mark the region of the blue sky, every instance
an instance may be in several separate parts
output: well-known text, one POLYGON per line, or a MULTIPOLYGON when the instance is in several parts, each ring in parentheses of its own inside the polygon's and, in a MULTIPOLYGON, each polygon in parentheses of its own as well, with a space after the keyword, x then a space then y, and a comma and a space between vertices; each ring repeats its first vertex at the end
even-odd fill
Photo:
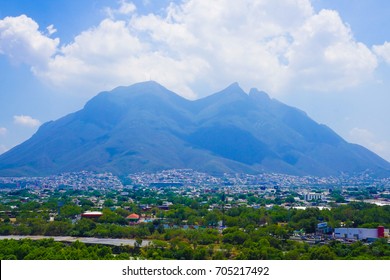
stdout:
POLYGON ((66 1, 36 0, 0 0, 0 154, 29 138, 41 124, 82 108, 86 101, 101 91, 146 80, 153 79, 187 98, 196 99, 218 91, 237 81, 247 92, 252 86, 265 91, 271 96, 305 111, 316 121, 328 125, 348 141, 361 144, 390 161, 390 130, 387 123, 390 118, 390 42, 390 1, 339 0, 244 0, 240 1, 224 0, 213 1, 199 0, 178 1, 154 0, 122 1, 99 0, 66 1))

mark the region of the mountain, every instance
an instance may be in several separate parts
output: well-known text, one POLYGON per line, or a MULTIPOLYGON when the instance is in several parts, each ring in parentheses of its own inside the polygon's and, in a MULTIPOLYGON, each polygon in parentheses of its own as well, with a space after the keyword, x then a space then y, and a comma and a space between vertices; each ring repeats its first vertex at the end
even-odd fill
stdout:
POLYGON ((172 92, 155 82, 145 82, 126 87, 119 87, 109 92, 102 92, 87 102, 83 109, 55 121, 44 123, 30 139, 0 156, 0 176, 37 176, 82 170, 109 171, 120 175, 142 171, 153 172, 158 170, 176 168, 190 168, 211 173, 234 172, 246 173, 273 172, 301 175, 318 175, 322 176, 361 172, 369 170, 375 175, 382 176, 390 174, 390 163, 361 146, 348 143, 325 125, 318 124, 301 111, 271 98, 265 93, 252 88, 247 95, 236 82, 220 92, 195 101, 189 101, 172 92))

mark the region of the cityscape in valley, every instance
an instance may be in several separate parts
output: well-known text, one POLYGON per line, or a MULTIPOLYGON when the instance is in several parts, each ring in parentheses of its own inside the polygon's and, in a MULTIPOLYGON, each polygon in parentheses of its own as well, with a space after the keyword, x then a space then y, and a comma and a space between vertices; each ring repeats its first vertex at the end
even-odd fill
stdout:
POLYGON ((223 90, 200 100, 190 101, 179 96, 152 80, 98 94, 88 102, 83 109, 59 119, 43 124, 31 138, 0 156, 0 259, 261 259, 389 259, 390 197, 390 163, 363 147, 346 141, 329 128, 314 121, 301 111, 270 98, 267 94, 254 89, 246 94, 236 82, 223 90))
POLYGON ((120 178, 110 173, 78 172, 45 177, 4 177, 0 179, 0 221, 1 245, 0 254, 3 258, 32 259, 127 259, 131 258, 140 259, 389 259, 390 191, 390 178, 376 179, 367 174, 356 176, 325 177, 284 175, 275 173, 254 175, 242 174, 226 174, 215 176, 189 169, 174 169, 153 173, 144 172, 128 175, 120 178), (21 246, 31 248, 21 252, 21 246), (83 252, 74 253, 81 248, 83 252))
POLYGON ((390 27, 390 1, 373 0, 369 1, 309 0, 244 0, 236 1, 178 0, 22 1, 0 1, 0 260, 390 260, 390 109, 390 27))

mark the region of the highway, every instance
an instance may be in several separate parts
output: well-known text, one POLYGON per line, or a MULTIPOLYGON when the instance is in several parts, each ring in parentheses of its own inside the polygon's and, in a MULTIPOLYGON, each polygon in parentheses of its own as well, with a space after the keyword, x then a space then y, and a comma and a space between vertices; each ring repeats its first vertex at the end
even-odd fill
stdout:
MULTIPOLYGON (((25 239, 38 240, 47 238, 51 238, 56 241, 63 242, 72 242, 79 241, 88 244, 98 244, 116 246, 127 245, 134 246, 136 239, 120 239, 106 238, 84 237, 61 236, 35 236, 25 235, 27 236, 21 235, 8 235, 6 236, 0 236, 0 240, 7 239, 17 239, 15 240, 25 239)), ((147 240, 142 240, 141 248, 149 245, 151 241, 147 240)))

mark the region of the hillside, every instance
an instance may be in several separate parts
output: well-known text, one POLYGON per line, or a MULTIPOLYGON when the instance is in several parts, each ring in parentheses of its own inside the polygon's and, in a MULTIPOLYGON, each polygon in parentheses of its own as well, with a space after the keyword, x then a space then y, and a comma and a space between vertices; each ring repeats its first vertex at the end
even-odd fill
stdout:
POLYGON ((263 172, 274 172, 301 175, 318 175, 323 176, 362 172, 368 170, 379 176, 390 174, 390 164, 372 152, 361 146, 348 143, 326 126, 315 122, 303 112, 270 98, 266 93, 253 89, 247 94, 236 83, 217 93, 195 101, 190 101, 185 99, 154 82, 145 82, 126 87, 119 87, 109 92, 102 92, 88 102, 83 109, 59 119, 43 124, 30 139, 0 156, 0 176, 37 176, 82 170, 109 171, 115 174, 125 174, 143 171, 154 171, 173 168, 190 168, 211 173, 236 172, 252 173, 263 172))

